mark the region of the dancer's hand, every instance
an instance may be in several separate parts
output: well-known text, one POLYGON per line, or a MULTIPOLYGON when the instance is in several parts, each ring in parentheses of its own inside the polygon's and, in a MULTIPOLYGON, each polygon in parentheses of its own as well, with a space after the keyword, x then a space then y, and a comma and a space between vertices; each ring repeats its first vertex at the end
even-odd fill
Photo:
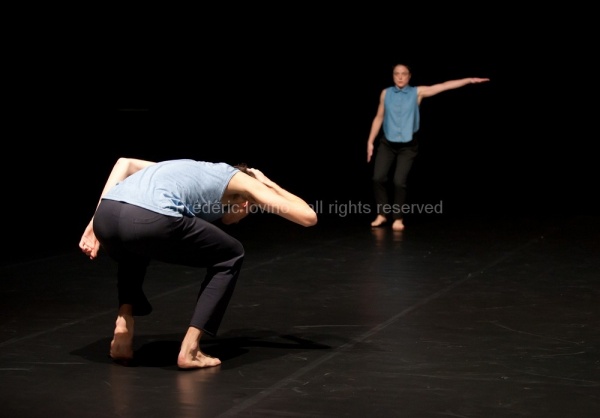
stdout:
POLYGON ((268 186, 271 186, 272 182, 266 175, 259 170, 254 168, 248 168, 248 171, 253 175, 255 179, 268 186))
POLYGON ((93 230, 93 219, 87 226, 81 238, 79 245, 80 249, 92 260, 96 258, 100 247, 100 243, 97 239, 93 230))

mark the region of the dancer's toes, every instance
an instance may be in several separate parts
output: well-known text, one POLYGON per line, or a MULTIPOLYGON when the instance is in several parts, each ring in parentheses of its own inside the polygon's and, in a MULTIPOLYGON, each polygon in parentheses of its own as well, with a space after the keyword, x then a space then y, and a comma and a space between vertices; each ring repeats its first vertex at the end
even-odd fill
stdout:
POLYGON ((378 227, 386 223, 387 221, 386 217, 379 215, 377 217, 371 224, 372 227, 378 227))
POLYGON ((211 367, 217 366, 221 364, 220 359, 209 356, 199 350, 193 353, 180 352, 177 363, 180 369, 191 369, 211 367))

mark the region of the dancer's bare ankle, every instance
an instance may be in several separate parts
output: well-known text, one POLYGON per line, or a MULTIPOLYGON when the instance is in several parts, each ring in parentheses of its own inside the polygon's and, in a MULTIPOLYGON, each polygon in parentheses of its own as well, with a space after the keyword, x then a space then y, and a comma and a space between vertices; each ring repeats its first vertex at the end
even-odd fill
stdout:
POLYGON ((396 219, 393 223, 392 225, 392 229, 395 231, 403 231, 405 228, 404 224, 402 219, 396 219))

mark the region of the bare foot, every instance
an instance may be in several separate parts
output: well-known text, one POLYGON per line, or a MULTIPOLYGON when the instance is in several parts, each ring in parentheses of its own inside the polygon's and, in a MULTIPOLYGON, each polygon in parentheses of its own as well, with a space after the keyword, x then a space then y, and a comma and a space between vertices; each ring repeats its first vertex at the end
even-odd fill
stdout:
POLYGON ((182 342, 180 351, 178 357, 177 364, 180 369, 193 369, 211 367, 220 365, 221 361, 217 358, 212 357, 204 353, 200 349, 200 341, 203 331, 198 328, 190 326, 182 342))
POLYGON ((395 231, 403 231, 405 227, 402 220, 401 219, 397 219, 393 222, 392 227, 392 229, 395 231))
POLYGON ((133 359, 133 345, 134 323, 133 316, 127 315, 119 316, 117 317, 113 340, 111 341, 110 356, 113 360, 124 362, 126 362, 133 359))
POLYGON ((385 216, 381 215, 377 215, 376 219, 371 223, 371 226, 374 227, 378 227, 386 223, 387 222, 387 218, 385 216))
POLYGON ((211 367, 220 365, 221 363, 220 359, 212 357, 204 353, 199 349, 188 351, 182 349, 179 354, 177 362, 179 369, 190 369, 211 367))

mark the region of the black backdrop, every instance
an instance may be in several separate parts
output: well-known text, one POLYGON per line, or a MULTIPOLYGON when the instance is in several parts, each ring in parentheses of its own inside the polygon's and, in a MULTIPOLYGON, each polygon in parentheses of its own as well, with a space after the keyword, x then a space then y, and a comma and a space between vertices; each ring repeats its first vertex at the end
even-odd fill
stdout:
POLYGON ((550 24, 543 34, 515 21, 492 25, 488 19, 472 19, 413 31, 385 18, 375 24, 388 30, 369 30, 368 22, 319 20, 292 23, 287 19, 259 23, 248 19, 245 25, 208 25, 209 19, 168 32, 156 19, 146 22, 130 18, 104 28, 102 33, 60 31, 37 36, 25 46, 14 46, 4 141, 2 226, 7 258, 26 253, 36 255, 63 248, 76 248, 81 232, 91 216, 107 175, 119 155, 154 160, 188 158, 235 163, 244 162, 259 168, 283 186, 313 202, 371 202, 371 164, 366 163, 366 142, 381 90, 392 84, 391 71, 396 62, 408 63, 413 69, 412 85, 426 85, 461 77, 490 77, 491 82, 450 91, 425 100, 421 107, 421 151, 409 180, 409 200, 428 204, 442 201, 448 214, 487 216, 597 214, 595 152, 596 135, 583 127, 596 116, 578 97, 588 71, 589 54, 581 53, 588 38, 574 34, 579 46, 574 48, 550 24))

